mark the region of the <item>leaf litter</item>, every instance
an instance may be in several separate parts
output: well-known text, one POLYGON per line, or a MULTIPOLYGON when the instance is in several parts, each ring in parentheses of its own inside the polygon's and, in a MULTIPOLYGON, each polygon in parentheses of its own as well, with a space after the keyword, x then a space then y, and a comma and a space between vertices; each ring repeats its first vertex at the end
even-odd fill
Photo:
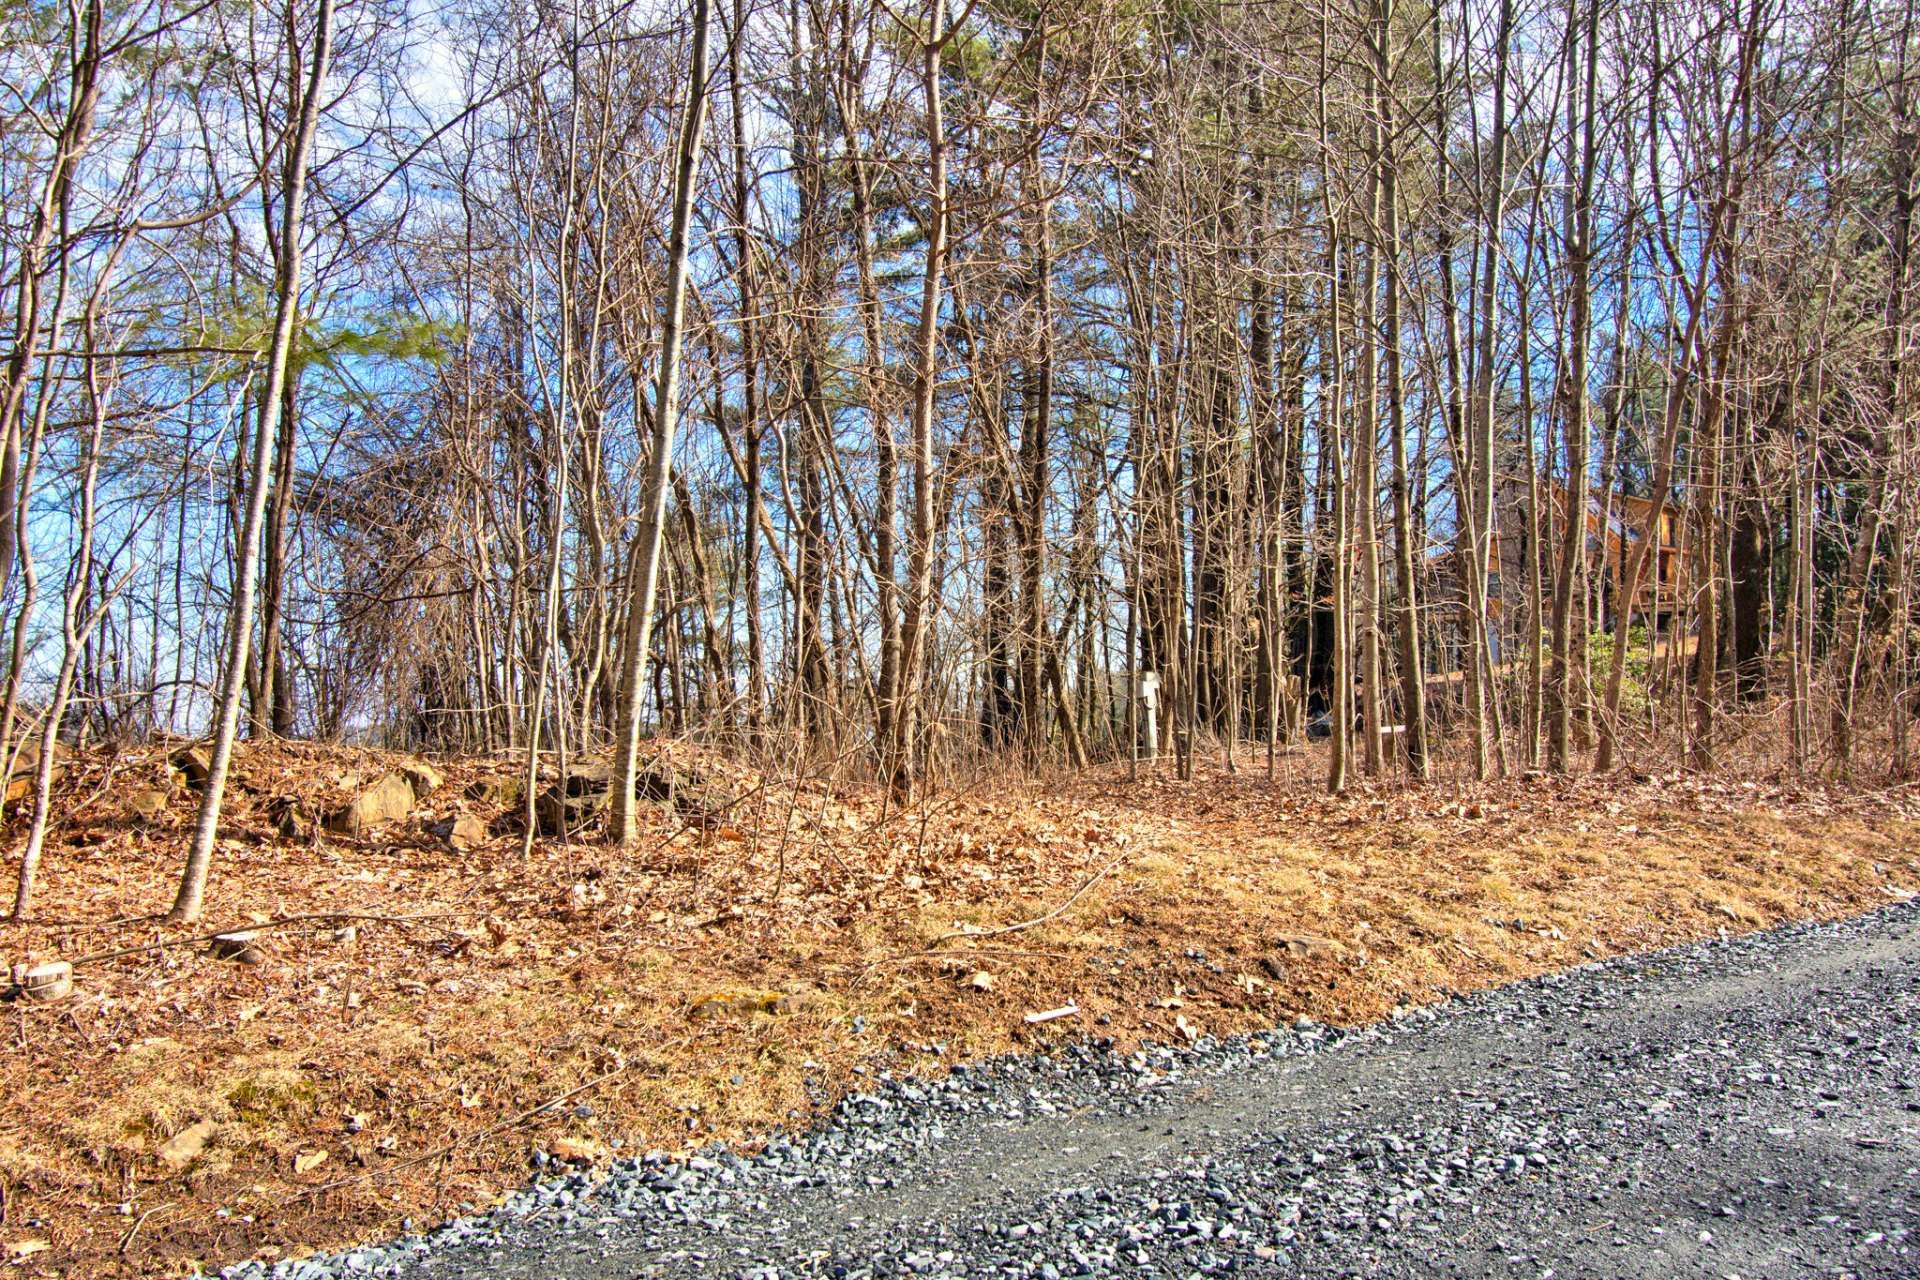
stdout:
POLYGON ((203 927, 162 924, 198 797, 168 778, 164 747, 76 753, 60 784, 38 916, 0 929, 0 960, 77 962, 71 998, 9 1006, 13 1045, 0 1065, 0 1173, 9 1259, 22 1275, 149 1276, 343 1245, 484 1205, 523 1182, 537 1157, 584 1164, 651 1148, 744 1145, 807 1120, 877 1071, 938 1073, 955 1061, 1091 1037, 1181 1043, 1308 1018, 1342 1025, 1610 954, 1872 908, 1920 889, 1920 791, 1673 774, 1356 788, 1329 798, 1306 773, 1278 785, 1204 761, 1193 781, 1116 766, 1055 778, 984 777, 901 810, 873 788, 803 772, 766 776, 685 744, 652 743, 654 754, 730 797, 722 816, 666 802, 651 806, 635 850, 542 837, 523 861, 511 785, 525 761, 499 757, 433 760, 444 780, 403 820, 350 837, 284 815, 333 811, 404 761, 375 751, 285 743, 243 748, 203 927), (484 822, 485 838, 458 849, 434 831, 465 815, 484 822), (213 934, 253 935, 221 960, 213 934))

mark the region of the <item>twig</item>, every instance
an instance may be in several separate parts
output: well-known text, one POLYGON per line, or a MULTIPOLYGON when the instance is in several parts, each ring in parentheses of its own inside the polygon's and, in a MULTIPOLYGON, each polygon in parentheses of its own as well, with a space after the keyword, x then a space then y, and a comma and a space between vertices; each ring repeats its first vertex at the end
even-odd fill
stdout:
MULTIPOLYGON (((880 958, 869 962, 859 968, 856 979, 863 980, 883 965, 900 964, 913 964, 932 960, 953 961, 958 958, 952 951, 920 950, 880 958)), ((989 947, 968 949, 965 953, 968 957, 994 956, 1005 957, 1009 956, 1060 960, 1073 959, 1067 952, 1027 948, 999 948, 989 947)), ((964 934, 960 936, 982 936, 964 934)))
POLYGON ((792 816, 797 806, 800 789, 805 773, 803 760, 796 756, 792 783, 778 849, 778 864, 774 891, 769 900, 768 910, 770 915, 778 914, 780 900, 783 893, 787 869, 787 855, 792 833, 792 816))
POLYGON ((81 956, 69 962, 76 968, 85 964, 174 947, 209 941, 237 932, 272 932, 292 925, 324 921, 344 920, 398 924, 419 923, 481 914, 479 910, 470 911, 434 913, 410 916, 395 916, 347 912, 326 912, 298 915, 265 922, 231 926, 218 931, 183 938, 162 940, 151 943, 81 956))
POLYGON ((118 752, 109 757, 101 779, 92 793, 70 808, 69 814, 86 810, 108 790, 119 771, 122 758, 118 752))
POLYGON ((25 923, 40 929, 59 929, 71 932, 88 932, 112 929, 135 925, 155 923, 164 920, 164 913, 149 913, 144 915, 117 917, 105 920, 59 920, 36 917, 25 923))
MULTIPOLYGON (((773 789, 777 780, 771 777, 763 777, 761 781, 707 814, 710 820, 722 819, 739 807, 773 789)), ((859 751, 861 747, 857 745, 828 760, 825 764, 801 772, 797 768, 792 791, 797 795, 801 782, 817 780, 859 751)), ((641 856, 647 859, 665 850, 689 832, 701 829, 690 823, 685 823, 663 837, 641 856)), ((788 811, 790 817, 793 807, 791 802, 788 811)))
POLYGON ((481 1141, 513 1128, 540 1114, 549 1110, 622 1074, 629 1068, 624 1062, 600 1076, 555 1096, 531 1108, 481 1131, 459 1137, 437 1149, 379 1169, 373 1169, 306 1190, 303 1195, 312 1196, 386 1174, 391 1174, 442 1158, 466 1143, 481 1141))
POLYGON ((1057 918, 1066 912, 1087 892, 1128 856, 1127 850, 1116 854, 1085 880, 1067 899, 1051 910, 1040 916, 1013 924, 989 929, 961 929, 944 934, 933 940, 935 945, 960 937, 974 938, 999 936, 1032 928, 1057 918))
POLYGON ((118 1247, 118 1252, 122 1255, 127 1254, 136 1235, 147 1220, 153 1216, 168 1209, 175 1207, 175 1202, 168 1202, 147 1211, 140 1216, 123 1236, 118 1247))

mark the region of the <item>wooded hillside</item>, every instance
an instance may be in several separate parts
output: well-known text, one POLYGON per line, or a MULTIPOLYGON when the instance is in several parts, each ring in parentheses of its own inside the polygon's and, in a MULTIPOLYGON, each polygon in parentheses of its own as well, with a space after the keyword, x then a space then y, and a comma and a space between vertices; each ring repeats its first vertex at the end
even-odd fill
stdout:
POLYGON ((27 911, 47 821, 55 741, 210 736, 210 767, 176 915, 198 915, 235 736, 340 739, 432 752, 613 755, 608 836, 631 840, 644 737, 670 734, 760 759, 835 760, 904 794, 1010 752, 1035 769, 1152 755, 1272 769, 1275 754, 1332 729, 1326 779, 1685 765, 1905 775, 1911 764, 1916 469, 1911 246, 1916 204, 1913 3, 1525 0, 1433 8, 1387 0, 1162 6, 1110 0, 529 5, 310 0, 261 7, 194 0, 5 0, 0 6, 0 618, 0 745, 37 769, 17 907, 27 911), (1156 675, 1155 742, 1137 689, 1156 675))

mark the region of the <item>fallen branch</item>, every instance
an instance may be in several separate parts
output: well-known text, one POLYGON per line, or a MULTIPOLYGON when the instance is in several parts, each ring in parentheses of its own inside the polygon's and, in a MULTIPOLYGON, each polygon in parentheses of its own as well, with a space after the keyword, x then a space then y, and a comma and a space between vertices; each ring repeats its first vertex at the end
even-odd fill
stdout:
MULTIPOLYGON (((855 981, 864 981, 877 969, 884 965, 907 965, 937 960, 948 965, 958 961, 957 953, 937 950, 920 950, 894 955, 884 956, 857 967, 851 966, 828 967, 827 973, 851 973, 855 981)), ((1001 947, 969 948, 964 955, 970 960, 977 957, 1008 957, 1037 958, 1059 961, 1070 961, 1076 958, 1066 952, 1026 948, 1001 947)))
POLYGON ((298 915, 260 923, 249 923, 227 927, 218 931, 176 939, 165 939, 150 943, 81 956, 69 962, 75 969, 81 965, 164 949, 206 942, 238 932, 269 932, 282 930, 294 925, 322 922, 348 921, 399 924, 420 923, 484 914, 479 910, 396 916, 348 912, 326 912, 298 915))
POLYGON ((1043 915, 1013 924, 989 929, 961 929, 941 935, 934 940, 934 945, 960 937, 976 938, 1000 936, 1029 929, 1050 922, 1066 912, 1097 883, 1128 856, 1124 850, 1116 854, 1091 875, 1085 879, 1067 899, 1043 915))
POLYGON ((123 1236, 118 1247, 118 1252, 122 1255, 127 1254, 142 1226, 155 1215, 176 1207, 175 1202, 169 1202, 143 1212, 123 1236))

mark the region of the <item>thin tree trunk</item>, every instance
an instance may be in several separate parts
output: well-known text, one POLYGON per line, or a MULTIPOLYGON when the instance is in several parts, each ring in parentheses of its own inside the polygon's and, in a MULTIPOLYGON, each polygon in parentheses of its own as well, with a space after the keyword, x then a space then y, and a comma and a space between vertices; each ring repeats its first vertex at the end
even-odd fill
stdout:
POLYGON ((947 159, 941 83, 941 55, 947 42, 945 0, 931 0, 928 34, 922 45, 922 87, 925 101, 929 175, 929 201, 926 222, 927 243, 916 345, 910 451, 914 485, 908 576, 901 643, 901 695, 885 769, 890 791, 902 800, 914 786, 916 749, 920 728, 915 722, 924 700, 926 635, 932 602, 933 520, 932 437, 938 363, 939 314, 948 246, 947 159))
POLYGON ((1566 772, 1569 762, 1575 708, 1584 682, 1574 670, 1575 628, 1585 618, 1574 614, 1575 593, 1586 559, 1588 520, 1588 445, 1590 426, 1591 222, 1597 127, 1598 0, 1588 0, 1584 34, 1584 87, 1579 96, 1580 128, 1575 130, 1573 71, 1578 62, 1577 24, 1569 1, 1567 70, 1568 78, 1569 153, 1579 147, 1577 175, 1566 219, 1570 279, 1568 309, 1568 361, 1564 376, 1563 424, 1568 472, 1568 495, 1552 612, 1552 716, 1549 731, 1549 765, 1555 772, 1566 772))
POLYGON ((250 488, 238 552, 228 642, 209 753, 209 768, 181 882, 168 919, 178 923, 195 923, 201 913, 237 727, 253 628, 262 524, 273 471, 275 440, 299 306, 302 224, 310 152, 317 124, 333 34, 334 0, 318 0, 312 60, 291 151, 281 230, 285 249, 276 284, 276 318, 268 356, 267 383, 253 442, 250 488))
POLYGON ((1395 22, 1393 0, 1381 0, 1375 48, 1380 114, 1381 185, 1384 216, 1385 355, 1392 471, 1391 477, 1397 587, 1397 627, 1402 689, 1405 758, 1411 776, 1424 781, 1429 775, 1425 681, 1416 592, 1413 519, 1406 444, 1405 390, 1402 363, 1401 267, 1399 175, 1396 114, 1397 99, 1393 84, 1392 30, 1395 22))
POLYGON ((706 116, 709 78, 708 55, 711 0, 693 0, 693 28, 688 93, 677 146, 673 212, 669 243, 666 320, 663 325, 654 420, 642 499, 642 521, 631 552, 629 613, 621 667, 622 699, 616 737, 615 775, 610 788, 608 840, 623 847, 633 844, 638 834, 636 802, 641 717, 665 523, 671 461, 678 415, 681 334, 686 292, 691 215, 706 116))

